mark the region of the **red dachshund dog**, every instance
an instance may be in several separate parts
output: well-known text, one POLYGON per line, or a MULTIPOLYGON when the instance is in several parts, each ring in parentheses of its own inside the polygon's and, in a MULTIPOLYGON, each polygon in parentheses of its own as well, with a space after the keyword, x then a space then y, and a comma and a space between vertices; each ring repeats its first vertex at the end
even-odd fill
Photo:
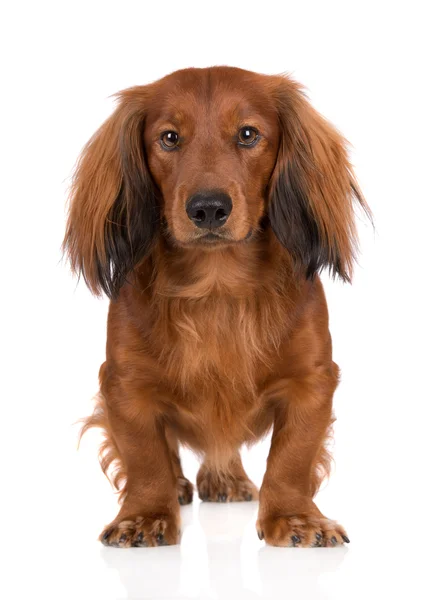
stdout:
POLYGON ((186 444, 202 457, 196 485, 201 500, 222 502, 260 500, 257 527, 259 537, 276 546, 333 546, 349 540, 343 527, 323 515, 312 500, 330 466, 326 445, 332 422, 332 399, 340 373, 333 360, 326 301, 318 274, 324 268, 346 281, 350 281, 356 240, 353 201, 368 210, 352 173, 343 137, 310 106, 299 85, 288 77, 262 75, 231 67, 179 70, 154 83, 121 91, 117 108, 86 145, 76 169, 64 247, 75 273, 81 273, 92 292, 110 296, 106 360, 99 371, 100 389, 95 412, 83 427, 101 426, 106 436, 99 455, 104 472, 114 465, 113 482, 120 491, 121 507, 117 516, 100 535, 104 545, 124 547, 177 544, 180 536, 180 504, 191 503, 193 490, 181 469, 178 444, 186 444), (273 426, 273 435, 260 495, 241 465, 240 447, 263 438, 273 426))

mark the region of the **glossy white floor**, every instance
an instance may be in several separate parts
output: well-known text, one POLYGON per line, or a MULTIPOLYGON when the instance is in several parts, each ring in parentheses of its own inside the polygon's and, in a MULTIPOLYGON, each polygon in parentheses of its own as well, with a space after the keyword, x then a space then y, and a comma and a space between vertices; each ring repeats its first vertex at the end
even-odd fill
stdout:
MULTIPOLYGON (((221 504, 195 503, 182 508, 183 530, 181 545, 172 547, 124 549, 105 548, 96 540, 102 526, 114 516, 116 500, 96 464, 95 454, 98 437, 91 432, 78 455, 73 449, 74 432, 51 441, 58 451, 53 454, 46 443, 46 468, 41 479, 28 458, 30 469, 20 483, 16 477, 13 492, 18 501, 13 502, 14 518, 5 522, 3 547, 7 564, 0 581, 0 594, 4 599, 37 597, 48 599, 108 600, 129 598, 230 600, 292 597, 314 599, 408 598, 426 598, 426 525, 422 506, 412 499, 412 490, 401 488, 399 477, 386 485, 384 476, 375 469, 368 477, 367 488, 353 487, 344 473, 342 482, 336 475, 318 497, 319 505, 329 516, 340 519, 347 527, 351 541, 350 546, 331 549, 287 549, 267 547, 258 538, 254 529, 258 503, 221 504), (70 450, 66 461, 62 452, 67 446, 70 450)), ((244 462, 258 484, 260 479, 252 466, 258 470, 267 449, 266 443, 244 453, 244 462)), ((194 479, 197 465, 193 457, 185 453, 186 472, 194 479)))

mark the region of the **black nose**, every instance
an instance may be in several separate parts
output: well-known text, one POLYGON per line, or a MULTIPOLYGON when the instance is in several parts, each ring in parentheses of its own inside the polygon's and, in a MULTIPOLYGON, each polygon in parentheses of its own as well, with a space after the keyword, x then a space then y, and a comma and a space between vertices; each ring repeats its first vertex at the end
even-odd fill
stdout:
POLYGON ((222 192, 208 192, 196 194, 189 199, 186 206, 186 211, 188 216, 194 223, 198 227, 211 229, 218 228, 225 224, 232 210, 232 201, 229 195, 222 192))

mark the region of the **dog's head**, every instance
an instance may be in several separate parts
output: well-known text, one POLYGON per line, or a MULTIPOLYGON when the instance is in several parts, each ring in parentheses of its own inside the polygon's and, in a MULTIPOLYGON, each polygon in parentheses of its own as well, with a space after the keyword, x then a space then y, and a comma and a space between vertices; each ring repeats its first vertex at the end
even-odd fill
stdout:
POLYGON ((230 67, 180 70, 150 85, 132 88, 120 93, 118 108, 91 139, 82 153, 73 181, 69 219, 64 243, 74 270, 82 273, 94 294, 104 290, 110 297, 117 294, 127 275, 150 251, 155 235, 165 235, 171 244, 210 252, 230 245, 255 242, 261 227, 269 224, 280 242, 291 254, 298 268, 303 268, 308 278, 326 267, 347 281, 351 275, 355 234, 352 202, 354 197, 365 207, 348 162, 344 138, 311 107, 298 85, 287 77, 261 75, 230 67))

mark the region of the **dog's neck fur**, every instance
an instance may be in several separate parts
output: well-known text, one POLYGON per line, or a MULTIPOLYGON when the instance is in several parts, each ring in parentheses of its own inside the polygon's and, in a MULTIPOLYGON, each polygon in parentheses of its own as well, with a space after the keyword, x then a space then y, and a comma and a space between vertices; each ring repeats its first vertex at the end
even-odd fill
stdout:
POLYGON ((162 363, 173 380, 183 389, 188 387, 189 379, 196 377, 206 382, 222 379, 229 386, 255 390, 255 374, 258 364, 269 364, 294 316, 297 300, 302 292, 302 283, 295 275, 289 255, 280 247, 273 234, 267 233, 254 242, 240 244, 221 250, 208 251, 168 247, 164 240, 159 240, 149 261, 142 265, 135 280, 135 294, 139 295, 144 306, 140 305, 147 318, 146 336, 155 358, 162 363), (239 363, 239 369, 231 368, 239 363))
POLYGON ((152 260, 154 293, 171 298, 186 298, 194 300, 210 297, 218 298, 222 296, 230 302, 234 299, 240 299, 259 294, 268 287, 278 289, 283 286, 289 296, 296 284, 296 274, 294 273, 290 257, 279 244, 272 232, 264 232, 257 240, 229 246, 221 249, 183 248, 169 245, 164 239, 160 239, 153 253, 152 260))

